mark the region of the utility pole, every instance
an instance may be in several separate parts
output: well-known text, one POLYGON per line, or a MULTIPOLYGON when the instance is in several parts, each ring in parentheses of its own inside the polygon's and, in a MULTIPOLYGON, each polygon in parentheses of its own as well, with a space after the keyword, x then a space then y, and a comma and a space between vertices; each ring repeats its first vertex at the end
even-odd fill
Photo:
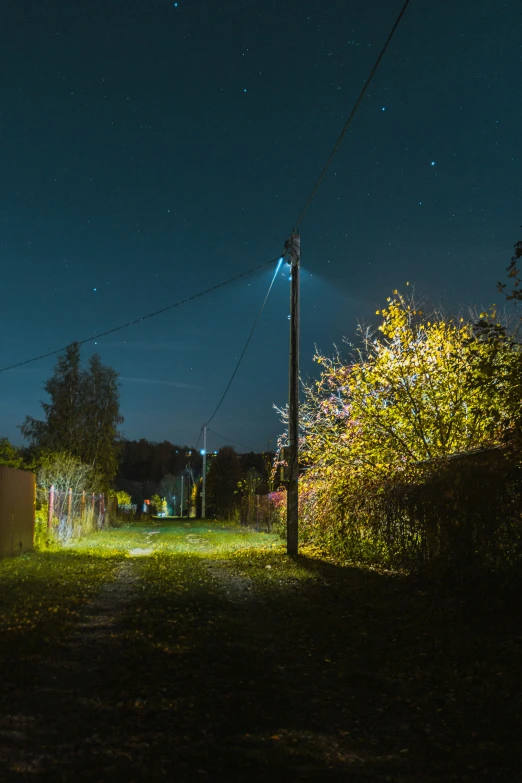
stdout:
POLYGON ((206 452, 206 444, 207 428, 206 423, 203 427, 203 448, 201 452, 203 458, 202 475, 202 491, 201 495, 202 509, 202 519, 206 519, 206 452))
POLYGON ((180 515, 182 519, 183 517, 183 509, 184 489, 184 477, 182 473, 181 478, 181 486, 180 507, 180 515))
POLYGON ((294 233, 285 244, 285 253, 288 257, 291 269, 290 318, 289 369, 288 444, 288 475, 287 498, 287 555, 298 555, 298 475, 299 471, 298 448, 299 422, 299 282, 300 260, 300 236, 294 233))

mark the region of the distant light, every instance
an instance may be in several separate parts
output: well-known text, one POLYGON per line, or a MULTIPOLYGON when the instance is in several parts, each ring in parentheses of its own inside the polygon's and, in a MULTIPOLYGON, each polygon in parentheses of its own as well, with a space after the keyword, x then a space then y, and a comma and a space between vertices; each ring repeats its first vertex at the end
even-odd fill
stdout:
POLYGON ((435 161, 431 161, 431 165, 432 167, 436 165, 436 162, 435 161))
POLYGON ((93 291, 96 292, 97 290, 97 288, 93 288, 93 291))
POLYGON ((247 91, 246 87, 244 90, 243 88, 243 92, 246 93, 247 91))
POLYGON ((214 455, 217 455, 218 452, 216 451, 214 451, 214 455))
POLYGON ((384 107, 382 107, 382 111, 385 111, 387 109, 384 107))
POLYGON ((200 453, 202 456, 206 454, 206 450, 205 449, 201 449, 200 452, 200 453))

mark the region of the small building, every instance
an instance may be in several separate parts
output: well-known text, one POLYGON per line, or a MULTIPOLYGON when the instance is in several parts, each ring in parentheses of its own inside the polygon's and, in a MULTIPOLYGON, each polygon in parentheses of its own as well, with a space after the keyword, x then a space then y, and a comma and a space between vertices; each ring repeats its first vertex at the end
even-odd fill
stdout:
POLYGON ((0 558, 19 554, 33 548, 35 518, 35 475, 30 472, 0 465, 0 558))

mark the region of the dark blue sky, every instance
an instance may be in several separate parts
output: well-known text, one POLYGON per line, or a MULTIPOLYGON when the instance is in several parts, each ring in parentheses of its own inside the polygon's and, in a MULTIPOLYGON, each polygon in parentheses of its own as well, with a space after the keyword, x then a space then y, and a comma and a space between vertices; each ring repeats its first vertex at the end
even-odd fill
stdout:
MULTIPOLYGON (((402 5, 402 0, 255 2, 251 0, 126 0, 90 0, 85 2, 18 0, 4 3, 0 12, 1 85, 0 274, 2 297, 2 366, 54 349, 159 308, 278 255, 402 5)), ((310 374, 315 342, 325 352, 354 333, 357 318, 370 318, 392 289, 414 281, 420 294, 449 308, 500 301, 495 287, 521 234, 522 10, 519 0, 412 0, 370 89, 302 225, 302 371, 310 374)), ((85 357, 95 350, 120 373, 125 436, 192 443, 223 391, 273 274, 266 269, 217 293, 85 347, 85 357)), ((233 387, 212 426, 217 431, 260 450, 281 429, 271 403, 284 404, 287 395, 288 279, 281 274, 233 387)), ((39 415, 43 384, 55 362, 49 358, 0 375, 0 432, 21 443, 17 428, 26 414, 39 415)))

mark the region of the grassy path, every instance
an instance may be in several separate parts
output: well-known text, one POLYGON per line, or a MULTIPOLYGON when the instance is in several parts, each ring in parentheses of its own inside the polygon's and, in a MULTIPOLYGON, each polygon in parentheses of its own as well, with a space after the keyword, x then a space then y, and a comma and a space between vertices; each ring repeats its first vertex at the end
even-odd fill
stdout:
POLYGON ((0 563, 0 667, 0 781, 12 781, 280 781, 514 781, 520 779, 522 636, 516 616, 496 599, 480 600, 425 590, 405 577, 334 565, 307 556, 289 561, 275 537, 216 525, 172 523, 106 531, 59 552, 32 555, 0 563))

